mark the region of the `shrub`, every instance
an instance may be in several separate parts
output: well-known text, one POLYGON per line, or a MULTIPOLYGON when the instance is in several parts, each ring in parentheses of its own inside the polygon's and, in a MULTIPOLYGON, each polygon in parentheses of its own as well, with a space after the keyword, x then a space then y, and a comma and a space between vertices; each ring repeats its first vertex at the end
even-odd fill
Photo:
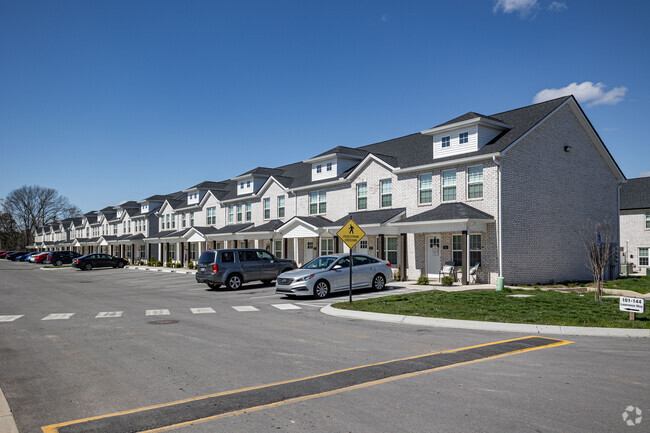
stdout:
POLYGON ((182 266, 182 264, 181 263, 177 263, 173 266, 175 266, 175 268, 181 268, 182 266))
POLYGON ((143 260, 139 260, 137 263, 137 265, 144 265, 144 261, 143 260))
POLYGON ((162 261, 156 261, 155 264, 155 266, 160 267, 164 266, 163 265, 162 261))
POLYGON ((188 264, 188 268, 190 269, 194 269, 194 264, 191 260, 188 264))
POLYGON ((429 280, 428 276, 424 275, 421 275, 418 279, 417 284, 420 285, 427 285, 429 284, 429 280))
POLYGON ((452 286, 452 285, 454 281, 453 277, 449 276, 444 276, 441 280, 442 285, 445 286, 452 286))
POLYGON ((166 262, 165 266, 167 267, 171 267, 169 268, 173 267, 173 263, 171 261, 167 261, 169 262, 166 262))

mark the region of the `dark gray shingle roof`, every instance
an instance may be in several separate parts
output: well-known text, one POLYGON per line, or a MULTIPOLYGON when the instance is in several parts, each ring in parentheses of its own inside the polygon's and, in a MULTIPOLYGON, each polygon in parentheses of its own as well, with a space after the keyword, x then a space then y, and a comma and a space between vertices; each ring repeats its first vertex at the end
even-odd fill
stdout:
POLYGON ((643 177, 639 178, 629 179, 621 188, 621 210, 650 209, 650 177, 643 177))
POLYGON ((273 232, 277 229, 284 224, 281 220, 272 220, 264 224, 258 226, 250 227, 242 231, 242 233, 257 232, 273 232))
POLYGON ((411 216, 400 221, 397 223, 437 221, 465 219, 486 219, 493 220, 494 217, 464 203, 445 203, 431 210, 427 211, 411 216))
POLYGON ((350 218, 359 225, 382 224, 394 218, 406 210, 404 208, 394 208, 386 209, 367 211, 363 211, 353 212, 346 216, 332 223, 332 227, 341 227, 348 222, 350 218))

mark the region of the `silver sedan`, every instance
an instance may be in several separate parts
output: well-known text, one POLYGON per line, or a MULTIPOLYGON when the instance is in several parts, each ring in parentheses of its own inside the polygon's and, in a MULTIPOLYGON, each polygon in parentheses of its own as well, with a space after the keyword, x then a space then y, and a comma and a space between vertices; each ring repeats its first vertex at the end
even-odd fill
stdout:
MULTIPOLYGON (((342 253, 322 256, 315 259, 298 269, 283 273, 276 278, 276 293, 292 296, 313 296, 317 298, 325 298, 332 292, 349 290, 350 268, 350 258, 349 254, 342 253)), ((355 289, 371 287, 376 290, 383 290, 387 282, 392 281, 392 270, 389 262, 365 255, 353 254, 352 279, 352 288, 355 289)))

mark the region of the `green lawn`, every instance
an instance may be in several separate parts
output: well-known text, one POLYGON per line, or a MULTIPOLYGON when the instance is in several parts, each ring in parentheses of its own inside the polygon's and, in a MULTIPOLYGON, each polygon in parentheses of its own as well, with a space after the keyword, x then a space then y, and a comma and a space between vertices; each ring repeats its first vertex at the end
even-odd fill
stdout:
POLYGON ((593 293, 578 294, 536 290, 512 290, 506 289, 499 292, 489 291, 445 292, 435 291, 403 295, 398 295, 353 302, 352 304, 345 302, 334 304, 336 308, 383 313, 442 318, 511 323, 542 324, 547 325, 628 328, 650 328, 650 315, 647 308, 645 313, 637 315, 637 320, 633 322, 628 320, 630 313, 619 311, 618 298, 606 298, 600 303, 594 301, 593 293), (521 298, 506 296, 515 294, 534 295, 533 297, 521 298))
POLYGON ((639 277, 632 277, 620 278, 616 280, 612 281, 605 281, 604 287, 608 289, 631 290, 639 293, 644 294, 650 293, 650 276, 641 276, 639 277))

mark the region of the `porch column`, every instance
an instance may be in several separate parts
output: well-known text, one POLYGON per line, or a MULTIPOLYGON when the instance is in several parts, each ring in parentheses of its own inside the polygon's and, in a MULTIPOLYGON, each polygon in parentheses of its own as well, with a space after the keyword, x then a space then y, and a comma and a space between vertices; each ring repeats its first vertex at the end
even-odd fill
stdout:
POLYGON ((176 257, 175 261, 182 264, 183 258, 183 252, 182 250, 183 244, 179 242, 176 243, 175 252, 176 257))
POLYGON ((379 253, 379 257, 381 260, 385 260, 385 236, 384 234, 380 234, 379 237, 380 243, 379 241, 379 246, 380 250, 379 253))
POLYGON ((334 251, 335 253, 339 253, 339 237, 336 235, 334 235, 333 239, 334 247, 334 251))
POLYGON ((287 259, 288 257, 288 240, 287 238, 283 238, 283 253, 282 258, 287 259))
POLYGON ((158 242, 158 248, 157 261, 162 261, 162 243, 160 242, 158 242))
POLYGON ((406 271, 407 267, 407 237, 406 233, 401 234, 402 251, 400 263, 400 276, 402 281, 407 281, 407 275, 406 271))
POLYGON ((293 241, 293 246, 294 252, 293 250, 294 256, 294 260, 298 265, 299 261, 298 240, 298 238, 294 238, 293 241))
POLYGON ((468 284, 468 277, 467 279, 468 271, 468 264, 469 262, 467 258, 468 252, 467 244, 468 240, 468 233, 465 229, 462 233, 462 260, 461 264, 462 268, 461 282, 464 286, 468 284))

